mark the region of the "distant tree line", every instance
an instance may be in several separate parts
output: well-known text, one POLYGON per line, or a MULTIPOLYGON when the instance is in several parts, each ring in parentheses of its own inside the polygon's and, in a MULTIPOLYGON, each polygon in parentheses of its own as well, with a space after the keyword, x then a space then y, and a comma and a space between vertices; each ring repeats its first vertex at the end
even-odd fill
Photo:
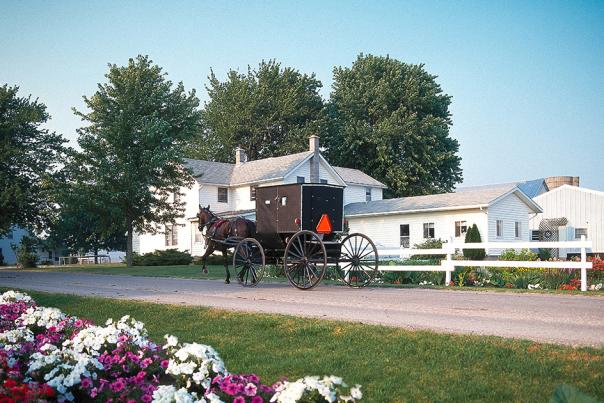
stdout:
POLYGON ((132 240, 134 232, 157 232, 183 214, 183 204, 174 195, 191 181, 182 164, 185 157, 233 163, 235 147, 242 146, 252 160, 307 150, 308 135, 317 134, 322 138, 323 152, 332 164, 361 170, 387 184, 387 197, 408 196, 450 191, 462 180, 458 142, 450 137, 451 117, 449 109, 451 97, 443 92, 434 75, 429 74, 422 65, 407 64, 393 58, 360 54, 350 67, 334 67, 332 93, 327 101, 319 94, 322 84, 314 74, 305 74, 272 60, 264 61, 243 73, 231 70, 222 81, 211 70, 206 88, 209 98, 202 106, 194 90, 186 92, 182 83, 173 84, 162 69, 146 56, 137 56, 122 67, 110 63, 104 82, 98 84, 96 92, 84 98, 86 110, 73 112, 84 121, 78 132, 78 150, 66 146, 65 138, 44 128, 49 118, 43 102, 18 95, 18 87, 0 86, 0 236, 17 226, 48 233, 46 243, 64 245, 73 250, 127 249, 128 265, 132 263, 132 240))

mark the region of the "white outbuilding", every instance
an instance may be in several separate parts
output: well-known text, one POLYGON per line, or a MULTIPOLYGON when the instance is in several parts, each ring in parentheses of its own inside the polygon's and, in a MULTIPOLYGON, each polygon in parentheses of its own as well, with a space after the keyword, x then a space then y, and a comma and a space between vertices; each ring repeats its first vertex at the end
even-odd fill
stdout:
MULTIPOLYGON (((451 238, 463 239, 468 228, 473 224, 477 225, 483 241, 495 242, 500 241, 526 241, 530 240, 529 219, 542 212, 541 208, 520 187, 518 183, 470 187, 449 193, 353 203, 345 206, 345 215, 349 224, 350 232, 359 232, 368 235, 376 244, 377 248, 409 248, 430 239, 447 240, 451 238)), ((486 251, 492 256, 500 253, 499 249, 486 251)))
MULTIPOLYGON (((534 201, 542 207, 543 213, 531 219, 530 226, 535 238, 539 236, 548 240, 558 240, 562 241, 573 240, 579 240, 583 235, 594 244, 591 253, 604 255, 604 192, 570 185, 564 185, 535 197, 534 201)), ((571 253, 578 253, 578 250, 560 250, 560 256, 564 257, 571 253)))

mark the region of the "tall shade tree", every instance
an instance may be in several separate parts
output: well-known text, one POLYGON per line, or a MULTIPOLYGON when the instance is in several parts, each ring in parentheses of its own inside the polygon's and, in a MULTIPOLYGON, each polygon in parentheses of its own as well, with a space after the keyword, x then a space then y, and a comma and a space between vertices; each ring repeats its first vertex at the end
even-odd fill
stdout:
POLYGON ((318 132, 324 109, 323 101, 318 92, 322 85, 313 75, 303 74, 293 68, 283 67, 277 62, 273 60, 267 62, 262 61, 256 70, 249 68, 245 75, 232 70, 228 72, 226 81, 222 82, 211 71, 207 88, 209 99, 202 112, 203 129, 193 142, 188 152, 189 157, 224 162, 233 162, 235 147, 242 146, 251 160, 282 155, 306 150, 309 135, 318 132))
POLYGON ((449 136, 449 129, 452 123, 449 108, 452 98, 443 92, 434 75, 427 73, 422 65, 411 65, 391 58, 360 54, 350 68, 340 67, 334 68, 334 84, 328 109, 330 118, 329 135, 325 137, 323 143, 327 149, 326 154, 331 163, 361 170, 384 182, 389 187, 385 195, 391 197, 408 196, 450 191, 462 178, 458 142, 449 136))
POLYGON ((52 195, 58 166, 65 150, 64 144, 66 141, 62 136, 44 129, 43 125, 49 118, 45 105, 37 100, 32 100, 31 96, 25 97, 18 96, 18 87, 10 87, 6 84, 0 87, 0 236, 9 232, 12 226, 19 226, 40 232, 46 228, 51 217, 55 211, 52 195))
POLYGON ((127 234, 127 264, 132 265, 133 232, 155 233, 164 229, 163 224, 170 223, 183 214, 183 204, 171 196, 179 193, 180 187, 190 185, 191 177, 182 164, 183 152, 186 144, 199 129, 199 102, 193 90, 186 94, 182 82, 175 86, 166 78, 166 74, 146 56, 139 56, 135 59, 130 59, 127 66, 110 65, 106 83, 98 84, 98 90, 90 97, 83 97, 89 112, 74 111, 87 123, 78 132, 81 151, 75 158, 75 164, 81 167, 77 176, 82 192, 98 199, 98 203, 110 211, 114 228, 109 228, 108 232, 122 231, 127 234))

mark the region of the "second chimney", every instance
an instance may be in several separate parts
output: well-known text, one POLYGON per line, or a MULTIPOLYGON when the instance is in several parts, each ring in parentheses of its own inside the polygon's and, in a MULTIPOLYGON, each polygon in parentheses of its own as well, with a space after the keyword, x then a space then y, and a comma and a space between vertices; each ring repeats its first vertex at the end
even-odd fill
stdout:
POLYGON ((243 163, 247 162, 247 156, 245 152, 242 148, 238 147, 236 149, 236 165, 239 165, 243 163))
POLYGON ((320 152, 319 147, 320 147, 319 142, 319 136, 315 135, 311 135, 309 139, 309 151, 314 153, 310 160, 310 183, 320 183, 320 163, 319 156, 320 152))

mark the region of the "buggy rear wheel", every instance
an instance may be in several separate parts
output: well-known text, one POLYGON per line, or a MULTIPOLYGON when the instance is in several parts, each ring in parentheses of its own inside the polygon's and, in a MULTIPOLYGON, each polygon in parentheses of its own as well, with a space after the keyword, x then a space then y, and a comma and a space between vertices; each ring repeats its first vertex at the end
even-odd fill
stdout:
POLYGON ((233 252, 233 265, 238 282, 242 285, 248 287, 255 286, 263 279, 265 268, 265 256, 264 251, 260 243, 255 238, 245 238, 237 244, 233 252))
POLYGON ((356 288, 365 287, 373 281, 378 272, 378 253, 376 247, 369 237, 363 234, 357 233, 353 233, 344 238, 341 243, 341 250, 337 270, 340 277, 348 286, 356 288))
POLYGON ((306 290, 310 290, 319 284, 325 275, 327 264, 327 255, 325 246, 317 234, 311 231, 302 230, 293 235, 287 244, 284 255, 284 271, 291 285, 299 289, 306 290))

